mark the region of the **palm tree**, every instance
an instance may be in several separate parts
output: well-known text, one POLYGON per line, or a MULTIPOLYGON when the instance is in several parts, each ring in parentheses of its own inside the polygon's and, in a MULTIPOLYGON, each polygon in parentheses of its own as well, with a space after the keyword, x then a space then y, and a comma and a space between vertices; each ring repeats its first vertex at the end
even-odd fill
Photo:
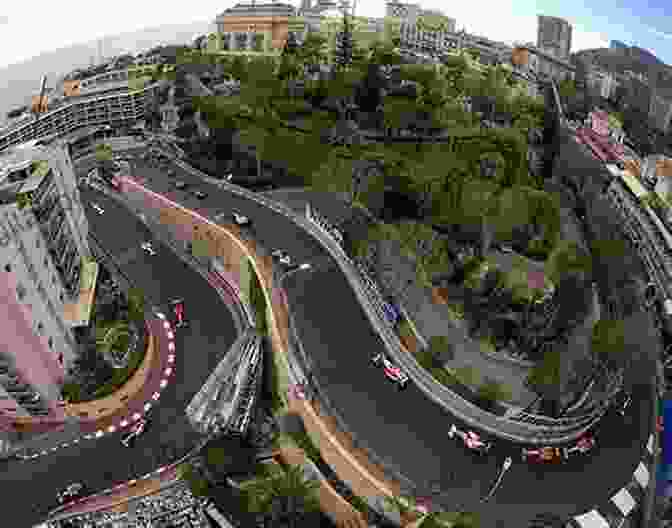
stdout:
POLYGON ((132 288, 127 292, 128 314, 130 320, 141 324, 144 320, 146 305, 146 300, 142 291, 136 288, 132 288))
POLYGON ((275 526, 286 525, 292 528, 296 526, 299 520, 309 514, 320 510, 319 500, 316 492, 319 487, 319 482, 306 480, 302 466, 290 465, 282 472, 277 472, 267 477, 253 481, 244 487, 244 491, 249 503, 249 510, 263 515, 268 526, 275 526))
POLYGON ((128 338, 132 335, 128 323, 121 321, 117 321, 111 325, 97 329, 96 334, 96 345, 104 355, 108 355, 116 359, 121 355, 123 357, 127 351, 128 338))

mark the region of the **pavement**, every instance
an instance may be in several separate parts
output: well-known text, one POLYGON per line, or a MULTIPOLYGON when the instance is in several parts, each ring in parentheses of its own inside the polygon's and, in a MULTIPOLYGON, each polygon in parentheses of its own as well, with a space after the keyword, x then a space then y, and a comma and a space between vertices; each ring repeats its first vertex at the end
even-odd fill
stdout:
MULTIPOLYGON (((520 460, 519 446, 497 442, 491 457, 476 460, 458 444, 447 440, 447 431, 454 420, 412 385, 402 392, 397 391, 370 363, 370 355, 383 349, 379 335, 370 326, 348 282, 330 261, 321 246, 302 230, 274 211, 205 182, 198 176, 180 169, 179 179, 208 192, 208 198, 200 201, 173 188, 162 173, 141 167, 150 188, 210 216, 235 209, 253 219, 254 235, 263 247, 286 249, 298 263, 306 261, 325 263, 311 271, 294 274, 284 281, 289 303, 298 322, 297 332, 314 365, 313 374, 353 431, 357 432, 356 444, 361 448, 368 446, 383 460, 420 489, 435 490, 435 502, 450 511, 458 507, 479 508, 483 526, 522 525, 538 514, 553 513, 564 518, 577 516, 592 509, 620 493, 623 484, 631 481, 641 461, 649 436, 650 393, 634 395, 630 427, 624 428, 621 417, 609 415, 603 421, 595 454, 560 467, 542 468, 515 462, 494 497, 484 504, 479 501, 490 488, 506 455, 520 460)), ((321 213, 328 217, 329 206, 315 203, 321 213)), ((159 251, 162 269, 170 261, 159 251)))

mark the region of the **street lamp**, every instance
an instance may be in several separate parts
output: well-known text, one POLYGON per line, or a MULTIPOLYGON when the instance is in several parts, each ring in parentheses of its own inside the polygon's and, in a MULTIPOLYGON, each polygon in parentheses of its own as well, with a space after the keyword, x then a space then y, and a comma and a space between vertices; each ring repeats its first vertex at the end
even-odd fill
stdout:
POLYGON ((513 462, 511 457, 509 455, 504 461, 499 475, 493 486, 488 494, 483 498, 481 502, 485 502, 489 500, 494 494, 497 490, 500 485, 505 474, 510 468, 513 462))

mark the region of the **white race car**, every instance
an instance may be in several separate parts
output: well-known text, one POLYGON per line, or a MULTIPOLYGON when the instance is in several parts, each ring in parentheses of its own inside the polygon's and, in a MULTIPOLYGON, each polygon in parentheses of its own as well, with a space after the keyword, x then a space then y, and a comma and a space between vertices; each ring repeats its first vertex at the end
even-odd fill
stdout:
POLYGON ((147 420, 142 419, 132 426, 128 433, 123 436, 121 442, 125 447, 130 447, 137 437, 146 431, 147 425, 147 420))
POLYGON ((396 383, 401 390, 407 386, 409 379, 407 375, 401 370, 401 368, 395 365, 386 357, 382 353, 375 355, 372 359, 372 363, 377 366, 382 366, 385 375, 388 379, 396 383))
POLYGON ((448 433, 450 438, 454 438, 456 437, 460 438, 466 447, 471 450, 481 454, 487 453, 492 448, 492 444, 483 440, 479 434, 473 431, 461 431, 453 424, 448 433))
POLYGON ((141 244, 141 249, 143 250, 151 256, 157 255, 155 250, 150 242, 145 242, 141 244))
POLYGON ((57 499, 60 504, 70 501, 79 497, 84 489, 83 484, 79 483, 73 483, 68 485, 65 489, 57 494, 57 499))
POLYGON ((236 212, 232 213, 234 221, 237 225, 242 226, 248 225, 251 223, 250 222, 249 218, 236 212))
POLYGON ((585 435, 580 438, 574 446, 568 447, 564 447, 563 450, 565 458, 571 457, 575 455, 579 455, 587 453, 594 448, 596 443, 594 437, 589 435, 585 435))

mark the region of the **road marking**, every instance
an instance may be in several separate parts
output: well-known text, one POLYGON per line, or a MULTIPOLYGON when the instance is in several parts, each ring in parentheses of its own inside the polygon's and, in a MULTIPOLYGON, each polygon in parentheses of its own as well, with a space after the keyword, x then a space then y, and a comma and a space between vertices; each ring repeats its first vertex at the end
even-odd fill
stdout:
POLYGON ((596 510, 592 510, 584 514, 574 517, 574 520, 578 523, 581 528, 610 528, 609 522, 596 510))
POLYGON ((164 320, 163 325, 166 330, 169 330, 170 329, 170 325, 166 320, 165 322, 164 320))
POLYGON ((156 401, 159 399, 160 395, 160 393, 158 392, 154 392, 152 396, 152 398, 155 402, 156 401))
POLYGON ((649 439, 647 443, 647 449, 651 455, 652 453, 653 455, 654 440, 654 434, 650 435, 649 439))
POLYGON ((636 502, 633 498, 631 494, 624 488, 623 488, 612 497, 611 502, 616 505, 623 515, 624 516, 628 516, 635 506, 636 502))
POLYGON ((645 465, 641 462, 640 462, 634 474, 635 478, 642 488, 646 488, 648 484, 649 480, 649 472, 645 465))
POLYGON ((173 338, 174 340, 174 335, 172 331, 168 331, 167 334, 168 338, 172 340, 173 338))

